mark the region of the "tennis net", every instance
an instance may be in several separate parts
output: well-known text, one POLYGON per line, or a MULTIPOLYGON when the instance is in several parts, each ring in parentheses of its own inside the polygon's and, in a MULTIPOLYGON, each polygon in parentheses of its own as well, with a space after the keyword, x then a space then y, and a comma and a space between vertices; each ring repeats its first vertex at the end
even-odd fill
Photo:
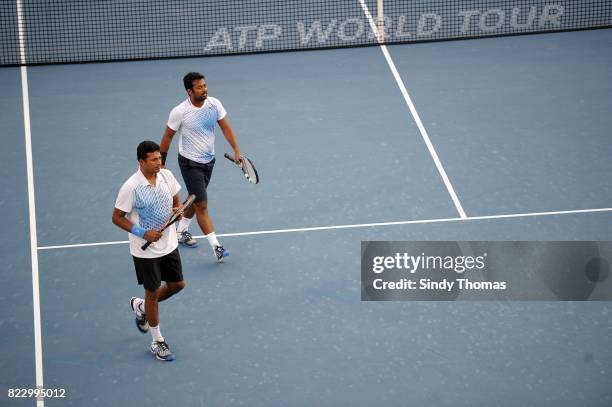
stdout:
POLYGON ((0 4, 0 39, 1 45, 0 66, 169 58, 373 45, 383 41, 388 44, 457 39, 608 27, 612 26, 612 0, 312 0, 39 0, 3 0, 0 4))

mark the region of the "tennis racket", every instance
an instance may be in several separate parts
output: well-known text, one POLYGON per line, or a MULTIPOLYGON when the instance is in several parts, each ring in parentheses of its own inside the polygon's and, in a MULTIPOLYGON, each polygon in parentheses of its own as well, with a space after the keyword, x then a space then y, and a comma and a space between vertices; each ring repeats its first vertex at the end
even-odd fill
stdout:
MULTIPOLYGON (((181 204, 166 223, 162 227, 159 232, 162 232, 166 229, 171 225, 178 221, 186 209, 188 209, 193 203, 196 197, 194 194, 188 196, 186 200, 181 204)), ((144 251, 154 242, 148 241, 140 247, 144 251)))
POLYGON ((257 171, 253 163, 250 159, 245 156, 241 156, 241 160, 237 162, 234 158, 227 153, 224 154, 224 157, 233 162, 239 166, 247 180, 252 183, 257 184, 259 183, 259 176, 257 171))

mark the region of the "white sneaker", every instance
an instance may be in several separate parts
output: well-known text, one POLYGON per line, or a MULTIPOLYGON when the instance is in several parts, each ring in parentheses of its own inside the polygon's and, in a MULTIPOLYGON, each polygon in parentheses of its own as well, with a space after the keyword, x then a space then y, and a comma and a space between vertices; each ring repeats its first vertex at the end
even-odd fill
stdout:
POLYGON ((224 258, 229 256, 230 252, 221 245, 215 246, 214 253, 218 261, 218 262, 222 262, 224 258))
POLYGON ((186 247, 193 248, 197 248, 199 245, 197 241, 192 236, 189 231, 185 231, 178 233, 178 242, 186 247))
POLYGON ((164 341, 161 342, 153 341, 150 347, 150 351, 154 354, 158 360, 165 361, 170 361, 174 360, 174 354, 170 350, 168 344, 164 341))
POLYGON ((140 311, 139 304, 145 300, 136 297, 132 297, 130 301, 130 305, 132 309, 136 316, 135 321, 137 327, 140 332, 144 334, 149 331, 149 325, 146 319, 146 314, 140 311))

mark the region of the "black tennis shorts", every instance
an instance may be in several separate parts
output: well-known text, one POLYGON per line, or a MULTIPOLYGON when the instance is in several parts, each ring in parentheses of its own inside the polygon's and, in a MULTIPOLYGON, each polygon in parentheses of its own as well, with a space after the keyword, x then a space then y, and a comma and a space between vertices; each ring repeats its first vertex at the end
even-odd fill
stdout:
POLYGON ((196 196, 195 202, 207 201, 207 193, 206 189, 211 179, 213 169, 216 159, 214 159, 208 163, 204 164, 193 161, 184 157, 179 154, 178 161, 183 179, 185 183, 188 193, 196 196))
POLYGON ((182 267, 178 246, 174 251, 164 256, 156 258, 143 258, 132 256, 134 261, 135 268, 138 284, 143 285, 146 290, 150 291, 154 291, 161 286, 161 281, 172 282, 178 282, 183 280, 182 267))

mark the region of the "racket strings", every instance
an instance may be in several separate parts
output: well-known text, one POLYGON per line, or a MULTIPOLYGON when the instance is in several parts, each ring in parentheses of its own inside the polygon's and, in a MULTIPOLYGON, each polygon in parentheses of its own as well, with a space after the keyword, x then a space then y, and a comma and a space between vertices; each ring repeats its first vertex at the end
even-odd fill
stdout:
POLYGON ((192 205, 195 199, 195 195, 190 195, 176 210, 169 220, 168 220, 164 226, 165 227, 166 227, 175 222, 178 218, 182 216, 185 211, 192 205))
POLYGON ((242 168, 246 178, 251 181, 255 183, 259 182, 258 181, 258 174, 249 158, 243 158, 242 161, 242 168))

